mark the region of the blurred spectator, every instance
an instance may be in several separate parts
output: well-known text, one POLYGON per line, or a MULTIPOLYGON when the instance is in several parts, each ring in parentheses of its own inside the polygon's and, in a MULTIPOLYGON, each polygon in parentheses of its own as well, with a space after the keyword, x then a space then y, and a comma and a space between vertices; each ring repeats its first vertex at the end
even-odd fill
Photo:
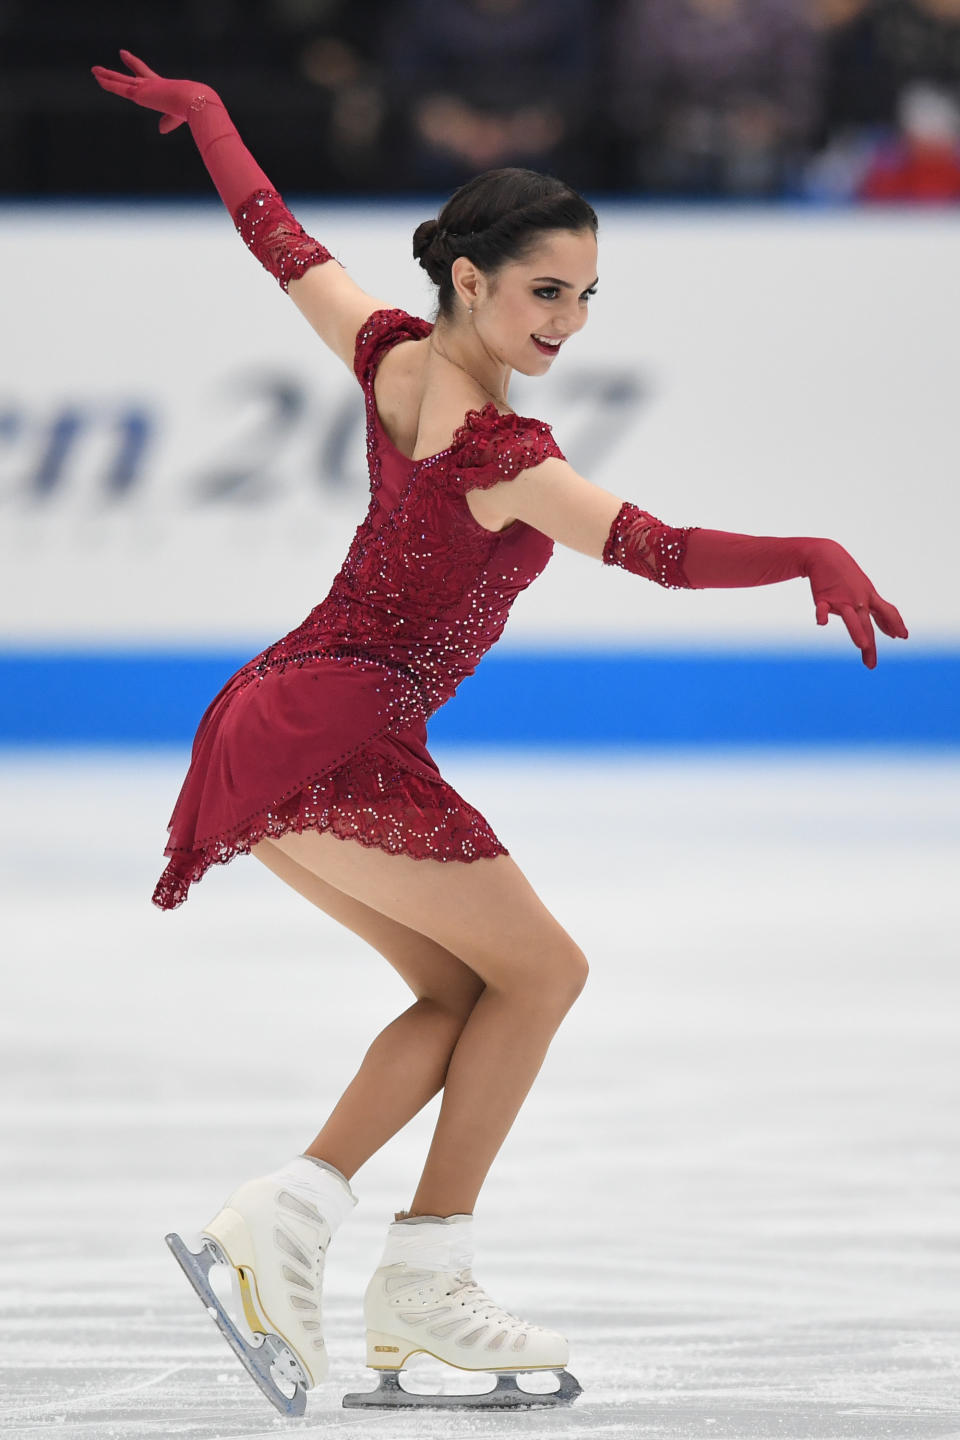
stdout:
POLYGON ((185 132, 161 137, 151 116, 124 114, 88 75, 93 62, 117 66, 121 44, 165 74, 203 79, 218 88, 264 169, 288 194, 446 190, 484 168, 513 163, 549 170, 588 190, 624 190, 668 197, 757 197, 793 195, 852 200, 959 200, 956 178, 960 93, 960 0, 100 0, 88 7, 71 0, 0 0, 0 194, 210 194, 209 179, 185 132))
POLYGON ((210 195, 210 180, 184 133, 160 137, 154 119, 124 113, 94 85, 88 69, 94 62, 123 69, 117 51, 123 45, 164 74, 207 81, 221 92, 239 128, 268 174, 288 191, 379 189, 385 181, 379 130, 384 108, 372 56, 381 16, 390 0, 215 0, 99 0, 96 6, 78 6, 74 0, 46 0, 42 7, 25 0, 0 0, 0 190, 18 194, 136 192, 210 195))
POLYGON ((657 194, 760 196, 779 194, 789 187, 817 113, 818 46, 807 0, 623 0, 614 35, 611 106, 613 124, 621 147, 623 176, 628 184, 657 194))
POLYGON ((384 152, 383 134, 386 117, 386 104, 378 62, 378 35, 389 8, 387 0, 270 0, 267 7, 274 28, 286 38, 286 74, 275 87, 274 108, 280 115, 290 86, 309 95, 309 127, 294 139, 287 125, 287 144, 296 143, 298 154, 296 169, 314 173, 311 187, 349 191, 390 188, 391 180, 384 152))
POLYGON ((814 0, 813 15, 823 39, 822 99, 820 133, 814 140, 818 149, 827 135, 892 120, 895 106, 895 82, 889 60, 881 56, 877 23, 881 0, 814 0))
POLYGON ((954 143, 951 117, 960 100, 960 0, 816 0, 816 14, 824 34, 825 61, 822 123, 807 174, 806 193, 819 198, 880 198, 878 188, 899 186, 902 193, 884 198, 954 199, 952 175, 954 143))
POLYGON ((592 178, 582 143, 592 97, 598 5, 583 0, 416 0, 397 5, 382 36, 382 64, 393 102, 396 122, 393 168, 400 184, 442 189, 457 184, 484 169, 514 164, 555 171, 573 184, 585 184, 592 178))
POLYGON ((896 122, 898 99, 905 86, 916 81, 929 81, 960 94, 960 0, 815 0, 814 13, 825 37, 825 57, 823 115, 824 134, 865 126, 893 126, 896 122))
POLYGON ((908 87, 901 93, 899 108, 899 136, 890 145, 878 147, 858 188, 858 197, 869 201, 960 201, 960 109, 953 97, 930 86, 917 84, 908 87))

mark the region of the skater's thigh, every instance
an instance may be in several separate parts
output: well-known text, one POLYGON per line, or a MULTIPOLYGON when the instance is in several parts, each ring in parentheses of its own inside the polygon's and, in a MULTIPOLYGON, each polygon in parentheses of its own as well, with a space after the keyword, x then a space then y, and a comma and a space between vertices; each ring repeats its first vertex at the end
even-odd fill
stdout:
POLYGON ((271 840, 265 840, 253 847, 251 853, 288 885, 317 907, 364 940, 393 966, 419 999, 429 999, 446 1009, 464 1017, 469 1013, 484 987, 482 979, 455 955, 430 938, 346 894, 296 861, 271 840))
POLYGON ((512 858, 505 855, 468 862, 419 859, 374 848, 324 832, 310 830, 277 837, 271 842, 303 867, 360 902, 431 939, 465 963, 493 988, 512 989, 553 987, 568 997, 583 987, 588 965, 582 951, 548 910, 512 858))

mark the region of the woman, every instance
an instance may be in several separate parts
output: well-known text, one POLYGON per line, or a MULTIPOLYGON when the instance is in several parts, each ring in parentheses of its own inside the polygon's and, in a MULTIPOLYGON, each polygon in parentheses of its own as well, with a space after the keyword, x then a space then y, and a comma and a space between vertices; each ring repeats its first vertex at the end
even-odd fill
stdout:
MULTIPOLYGON (((744 586, 808 576, 820 625, 839 613, 869 668, 877 663, 871 616, 887 635, 907 637, 903 622, 841 546, 824 539, 755 537, 670 526, 574 473, 544 423, 514 414, 506 398, 511 374, 543 375, 583 324, 596 283, 596 216, 585 200, 556 179, 521 170, 488 171, 463 187, 414 235, 414 253, 440 289, 434 326, 370 297, 299 227, 241 141, 215 91, 194 82, 166 80, 122 50, 130 74, 93 69, 102 87, 161 113, 161 132, 187 121, 216 186, 247 244, 364 387, 371 501, 328 596, 298 628, 243 667, 212 702, 199 726, 189 770, 171 822, 168 866, 153 897, 164 909, 176 906, 209 866, 251 852, 282 880, 370 943, 401 973, 417 1000, 374 1041, 357 1075, 309 1148, 274 1173, 242 1184, 204 1231, 206 1258, 177 1254, 200 1292, 213 1257, 232 1267, 251 1330, 279 1335, 289 1348, 284 1375, 297 1382, 295 1403, 327 1373, 320 1304, 324 1255, 331 1236, 356 1202, 348 1183, 356 1170, 443 1088, 443 1102, 426 1165, 409 1210, 397 1214, 365 1299, 369 1365, 394 1374, 423 1349, 460 1368, 510 1374, 567 1365, 566 1340, 501 1310, 472 1280, 472 1214, 483 1181, 588 971, 585 955, 544 906, 483 817, 444 781, 427 750, 425 723, 499 636, 514 597, 543 570, 556 541, 670 587, 744 586)), ((230 1342, 278 1407, 288 1404, 253 1353, 230 1342)), ((559 1398, 572 1398, 577 1385, 567 1376, 559 1398)))

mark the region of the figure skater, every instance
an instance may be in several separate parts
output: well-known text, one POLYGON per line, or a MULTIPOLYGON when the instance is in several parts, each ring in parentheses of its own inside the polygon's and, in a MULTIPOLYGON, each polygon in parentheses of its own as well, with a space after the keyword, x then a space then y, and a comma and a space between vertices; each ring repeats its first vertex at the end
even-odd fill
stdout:
POLYGON ((373 1041, 358 1072, 310 1146, 269 1175, 243 1182, 203 1232, 199 1257, 173 1235, 167 1240, 244 1364, 279 1410, 302 1414, 305 1393, 328 1373, 320 1307, 324 1257, 331 1238, 357 1202, 349 1183, 355 1172, 442 1089, 438 1124, 409 1210, 397 1213, 364 1299, 368 1364, 382 1376, 368 1403, 435 1405, 440 1397, 408 1396, 396 1379, 412 1355, 423 1351, 464 1370, 497 1373, 499 1389, 472 1399, 482 1405, 563 1403, 577 1393, 563 1336, 516 1317, 495 1303, 473 1279, 473 1212, 482 1184, 588 971, 584 952, 545 907, 482 815, 445 781, 427 749, 425 725, 500 635, 515 597, 544 569, 556 542, 670 588, 751 586, 807 577, 820 626, 839 615, 869 669, 877 663, 872 619, 888 637, 908 637, 903 621, 842 546, 828 539, 756 537, 693 527, 675 528, 582 477, 567 463, 547 424, 515 413, 507 402, 511 375, 544 376, 584 324, 597 283, 597 218, 589 203, 560 180, 523 169, 495 169, 468 182, 414 232, 412 251, 439 289, 433 324, 365 294, 323 246, 305 234, 243 144, 218 95, 202 83, 161 78, 128 51, 119 52, 131 74, 93 68, 103 88, 159 112, 164 134, 186 122, 243 240, 363 386, 371 500, 328 595, 297 627, 230 678, 202 717, 170 827, 169 862, 153 898, 162 909, 178 906, 209 867, 250 852, 288 885, 374 947, 408 983, 416 1001, 373 1041), (251 1337, 242 1336, 214 1296, 206 1274, 214 1262, 228 1265, 251 1337), (516 1386, 516 1375, 538 1369, 560 1373, 560 1391, 533 1396, 516 1386))

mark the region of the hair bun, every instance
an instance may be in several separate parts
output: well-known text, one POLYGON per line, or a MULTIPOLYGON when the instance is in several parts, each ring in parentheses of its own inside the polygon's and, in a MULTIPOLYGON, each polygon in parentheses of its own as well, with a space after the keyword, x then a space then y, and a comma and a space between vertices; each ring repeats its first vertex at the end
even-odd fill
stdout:
POLYGON ((447 232, 441 229, 436 219, 429 219, 418 226, 413 237, 413 254, 435 284, 439 285, 452 260, 451 248, 447 242, 447 232))
POLYGON ((413 239, 413 257, 422 263, 426 252, 433 244, 439 234, 439 227, 436 219, 430 219, 421 223, 414 232, 413 239))

